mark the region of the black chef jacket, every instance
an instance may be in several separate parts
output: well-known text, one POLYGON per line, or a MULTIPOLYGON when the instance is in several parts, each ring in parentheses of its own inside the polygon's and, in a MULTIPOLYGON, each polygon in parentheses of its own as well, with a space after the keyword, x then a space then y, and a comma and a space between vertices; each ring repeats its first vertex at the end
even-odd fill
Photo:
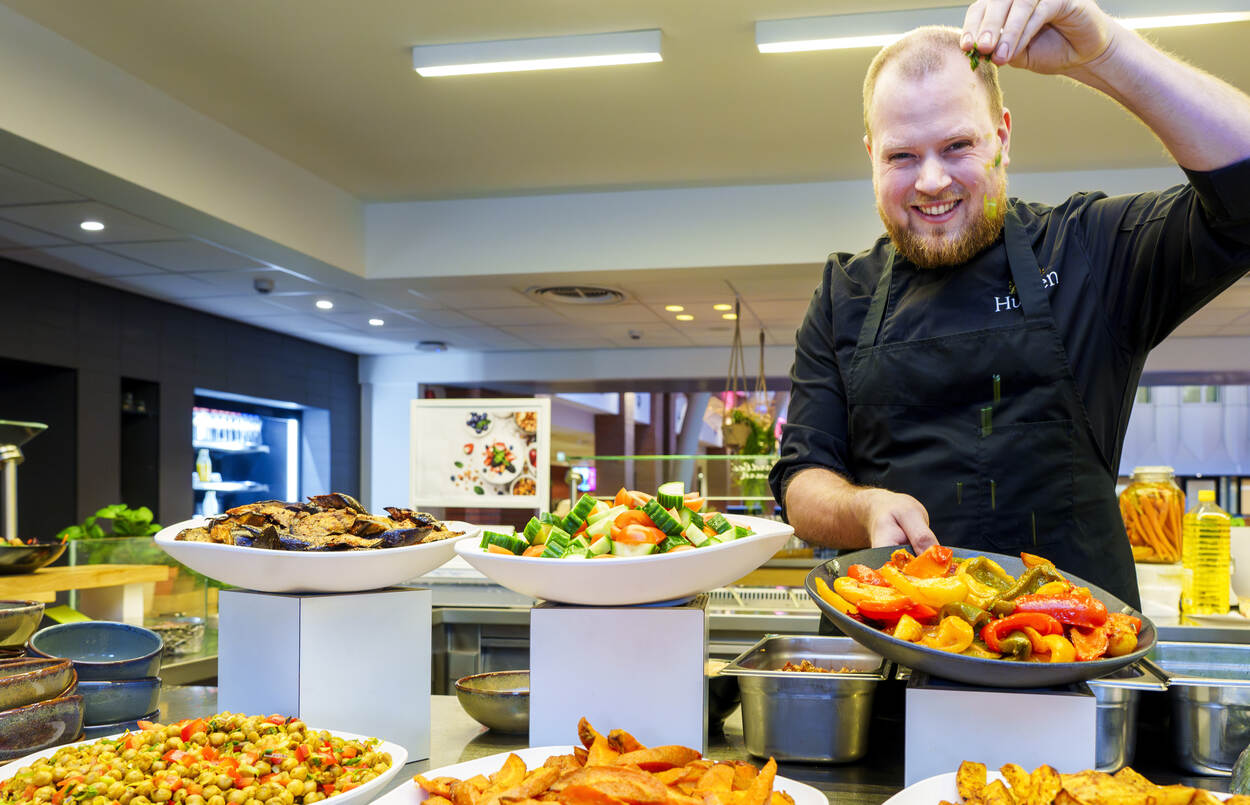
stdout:
MULTIPOLYGON (((1250 159, 1212 172, 1185 171, 1190 182, 1164 191, 1114 197, 1095 192, 1079 193, 1057 206, 1012 201, 1040 265, 1046 267, 1042 280, 1068 360, 1113 489, 1128 419, 1145 356, 1185 319, 1250 269, 1250 159)), ((825 467, 855 482, 848 458, 847 374, 869 303, 890 253, 889 239, 883 236, 868 250, 857 255, 832 254, 798 333, 788 422, 784 424, 780 458, 769 477, 774 494, 784 505, 784 487, 795 472, 810 467, 825 467)), ((1022 315, 1001 239, 962 266, 922 270, 899 255, 894 262, 888 300, 877 343, 912 341, 1019 323, 1022 315)), ((958 534, 937 534, 939 540, 958 546, 958 534)), ((959 365, 948 370, 958 376, 959 365)))

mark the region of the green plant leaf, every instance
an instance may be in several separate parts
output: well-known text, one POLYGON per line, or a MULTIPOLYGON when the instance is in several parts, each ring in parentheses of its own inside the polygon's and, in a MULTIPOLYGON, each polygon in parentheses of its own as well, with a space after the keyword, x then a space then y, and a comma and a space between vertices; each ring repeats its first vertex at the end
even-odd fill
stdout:
POLYGON ((114 504, 105 507, 96 512, 96 517, 106 519, 114 519, 128 508, 123 504, 114 504))

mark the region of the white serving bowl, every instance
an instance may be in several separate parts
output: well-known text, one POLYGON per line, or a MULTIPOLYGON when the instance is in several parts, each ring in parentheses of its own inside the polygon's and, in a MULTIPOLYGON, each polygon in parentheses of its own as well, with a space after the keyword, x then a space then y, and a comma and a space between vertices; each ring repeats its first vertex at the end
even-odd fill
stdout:
POLYGON ((168 526, 155 535, 156 544, 172 557, 193 570, 229 585, 262 592, 289 593, 340 593, 378 589, 414 579, 442 565, 454 555, 456 543, 476 537, 478 526, 456 521, 443 521, 450 530, 463 532, 463 536, 413 546, 341 551, 289 551, 175 540, 175 536, 184 529, 205 525, 209 519, 200 517, 168 526))
POLYGON ((756 517, 727 515, 729 522, 750 528, 756 534, 719 545, 674 553, 627 558, 565 559, 527 557, 490 553, 480 547, 477 540, 459 540, 454 550, 476 569, 501 586, 531 597, 570 604, 609 606, 628 606, 686 598, 733 582, 762 565, 780 549, 793 533, 793 528, 785 523, 756 517))

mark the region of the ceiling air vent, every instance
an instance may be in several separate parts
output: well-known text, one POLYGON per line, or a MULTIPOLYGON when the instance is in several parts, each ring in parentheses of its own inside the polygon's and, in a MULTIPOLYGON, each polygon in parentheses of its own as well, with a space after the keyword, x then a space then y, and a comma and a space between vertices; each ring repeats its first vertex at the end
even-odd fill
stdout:
POLYGON ((562 285, 530 288, 527 292, 546 301, 565 304, 592 305, 601 305, 616 304, 624 300, 624 294, 619 291, 605 287, 581 285, 562 285))

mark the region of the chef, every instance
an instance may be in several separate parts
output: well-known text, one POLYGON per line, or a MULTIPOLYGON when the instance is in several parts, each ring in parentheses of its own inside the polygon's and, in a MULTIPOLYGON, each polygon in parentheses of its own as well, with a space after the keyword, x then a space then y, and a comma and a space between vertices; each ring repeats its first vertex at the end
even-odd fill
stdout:
MULTIPOLYGON (((887 233, 863 253, 833 253, 797 336, 789 419, 770 482, 797 534, 811 543, 839 548, 898 545, 922 549, 936 542, 1004 554, 1032 551, 1138 607, 1132 556, 1114 494, 1121 446, 1146 354, 1187 317, 1250 269, 1250 96, 1162 52, 1087 0, 977 0, 967 10, 963 28, 921 28, 877 54, 864 84, 865 139, 878 209, 887 233), (1116 197, 1082 191, 1055 207, 1006 197, 1012 123, 996 79, 999 65, 1070 77, 1115 99, 1148 125, 1184 171, 1189 183, 1159 191, 1116 197)), ((1072 119, 1071 137, 1097 137, 1072 119)), ((1032 109, 1034 115, 1063 116, 1064 109, 1032 109)))

